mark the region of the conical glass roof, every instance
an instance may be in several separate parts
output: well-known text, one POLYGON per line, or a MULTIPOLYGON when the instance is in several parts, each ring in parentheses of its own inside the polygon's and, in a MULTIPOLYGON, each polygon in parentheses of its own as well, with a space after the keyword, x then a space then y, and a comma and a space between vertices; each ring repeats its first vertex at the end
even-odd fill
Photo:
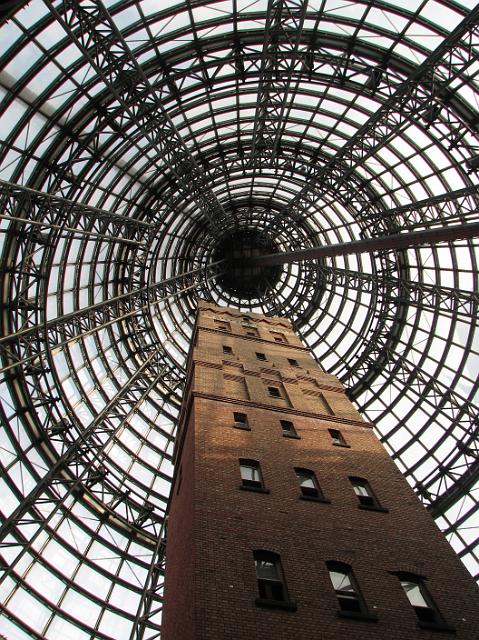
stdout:
POLYGON ((3 608, 0 630, 8 639, 118 639, 158 637, 161 619, 162 571, 160 542, 173 468, 171 460, 188 348, 198 298, 241 309, 288 316, 325 370, 340 377, 363 417, 375 423, 377 434, 472 574, 478 577, 479 475, 477 435, 478 305, 477 239, 432 241, 406 249, 377 250, 288 264, 272 269, 231 269, 227 248, 241 238, 237 265, 249 254, 290 251, 454 226, 470 229, 478 223, 479 117, 479 5, 470 1, 223 0, 216 2, 33 0, 25 5, 14 0, 4 4, 0 36, 0 239, 2 244, 0 428, 1 475, 0 585, 3 608))

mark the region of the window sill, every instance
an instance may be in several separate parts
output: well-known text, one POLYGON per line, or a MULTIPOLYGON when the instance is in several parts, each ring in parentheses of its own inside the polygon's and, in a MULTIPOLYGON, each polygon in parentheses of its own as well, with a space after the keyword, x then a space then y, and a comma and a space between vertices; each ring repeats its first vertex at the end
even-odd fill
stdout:
POLYGON ((322 497, 316 496, 300 495, 299 497, 301 500, 319 502, 327 504, 331 504, 331 500, 326 499, 322 497))
POLYGON ((452 633, 456 633, 456 629, 444 623, 438 622, 439 623, 423 621, 418 621, 419 628, 434 631, 452 633))
POLYGON ((347 444, 337 443, 333 443, 332 442, 333 446, 345 448, 351 448, 351 446, 347 444))
POLYGON ((247 426, 244 426, 235 424, 234 423, 233 428, 238 429, 249 431, 251 431, 251 427, 247 426))
POLYGON ((362 510, 372 511, 384 513, 389 513, 389 509, 378 506, 358 504, 358 508, 362 510))
POLYGON ((295 602, 289 601, 280 601, 268 599, 260 598, 255 598, 255 606, 259 607, 271 609, 280 609, 293 612, 297 610, 297 606, 295 602))
POLYGON ((337 612, 338 617, 357 620, 368 622, 377 622, 379 618, 375 615, 363 612, 347 611, 341 611, 341 610, 337 612))
POLYGON ((297 434, 287 433, 289 432, 283 432, 283 437, 294 439, 302 439, 297 434))
POLYGON ((250 491, 254 492, 261 493, 269 494, 271 492, 269 490, 263 487, 257 487, 241 485, 240 484, 239 489, 245 491, 250 491))

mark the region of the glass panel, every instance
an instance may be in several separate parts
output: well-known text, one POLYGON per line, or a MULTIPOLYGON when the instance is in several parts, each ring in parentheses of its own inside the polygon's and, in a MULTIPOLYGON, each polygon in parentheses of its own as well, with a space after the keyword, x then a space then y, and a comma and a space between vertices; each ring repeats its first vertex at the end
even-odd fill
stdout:
POLYGON ((245 465, 240 465, 241 478, 244 480, 250 480, 258 482, 261 482, 259 470, 257 467, 245 465))
POLYGON ((412 606, 416 607, 429 607, 429 606, 423 595, 421 588, 421 585, 415 582, 406 580, 401 580, 401 584, 412 606))
POLYGON ((348 593, 355 596, 355 590, 352 583, 348 573, 342 571, 336 570, 330 570, 330 577, 335 591, 340 591, 345 594, 348 593))
POLYGON ((371 496, 371 494, 367 485, 365 484, 361 484, 354 482, 353 485, 354 491, 356 495, 361 496, 367 497, 371 496))
POLYGON ((314 478, 315 477, 311 474, 306 473, 302 472, 296 472, 297 477, 302 488, 312 488, 312 489, 316 488, 316 484, 314 478))
POLYGON ((257 577, 261 579, 280 580, 279 570, 276 562, 269 560, 256 560, 256 567, 257 577))

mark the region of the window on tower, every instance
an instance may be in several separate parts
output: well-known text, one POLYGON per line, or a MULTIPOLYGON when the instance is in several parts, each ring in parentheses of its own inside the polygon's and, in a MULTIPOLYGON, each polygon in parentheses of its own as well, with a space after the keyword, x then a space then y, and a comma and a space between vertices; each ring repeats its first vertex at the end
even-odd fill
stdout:
POLYGON ((256 358, 261 361, 266 361, 266 356, 265 354, 260 352, 256 352, 256 358))
POLYGON ((250 490, 263 492, 267 492, 264 486, 259 462, 248 459, 239 459, 241 482, 240 488, 250 490))
POLYGON ((235 412, 233 413, 234 419, 234 427, 247 430, 251 430, 250 429, 248 422, 247 416, 245 413, 235 412))
POLYGON ((321 491, 314 472, 310 470, 302 468, 295 468, 295 472, 300 488, 301 494, 301 498, 309 500, 325 501, 324 496, 321 491))
POLYGON ((339 615, 344 617, 357 617, 372 621, 377 621, 376 617, 369 614, 364 600, 361 594, 356 580, 353 573, 351 566, 341 562, 333 561, 328 561, 327 566, 331 582, 336 595, 339 607, 339 615))
POLYGON ((223 345, 222 349, 224 354, 233 354, 233 350, 231 346, 225 345, 223 345))
POLYGON ((427 589, 423 578, 415 574, 404 572, 395 573, 400 581, 400 583, 409 602, 414 610, 417 617, 419 626, 427 628, 448 628, 446 624, 427 589))
POLYGON ((331 437, 332 443, 336 446, 338 446, 349 447, 349 446, 346 442, 340 430, 334 429, 328 429, 329 433, 331 437))
POLYGON ((256 605, 273 608, 283 608, 291 610, 296 610, 295 604, 290 601, 279 554, 267 551, 259 550, 253 552, 255 564, 257 585, 259 597, 255 601, 256 605))
POLYGON ((228 322, 215 320, 214 322, 215 324, 215 328, 218 330, 226 332, 231 332, 231 327, 229 323, 228 322))
POLYGON ((382 508, 368 481, 363 478, 355 477, 349 477, 350 481, 359 503, 360 508, 379 511, 387 511, 387 509, 382 508))
POLYGON ((292 422, 288 420, 280 420, 280 423, 284 437, 287 437, 299 439, 299 437, 296 432, 293 422, 292 422))
POLYGON ((291 367, 299 367, 299 364, 297 360, 296 359, 288 358, 288 362, 291 367))
POLYGON ((281 398, 281 393, 279 388, 274 386, 268 386, 268 392, 271 397, 277 398, 281 398))

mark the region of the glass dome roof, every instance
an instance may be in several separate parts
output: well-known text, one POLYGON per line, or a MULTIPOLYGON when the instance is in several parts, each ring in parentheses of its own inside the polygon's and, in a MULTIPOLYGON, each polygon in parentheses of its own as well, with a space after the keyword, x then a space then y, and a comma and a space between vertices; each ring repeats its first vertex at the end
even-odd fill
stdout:
POLYGON ((477 442, 478 300, 477 239, 435 240, 405 249, 381 249, 285 264, 265 273, 256 291, 254 268, 245 286, 237 286, 224 258, 227 238, 245 237, 245 253, 265 246, 283 252, 453 226, 469 228, 478 222, 479 118, 479 4, 446 0, 347 0, 92 1, 9 0, 2 8, 0 77, 1 319, 1 510, 0 545, 1 633, 8 639, 124 639, 159 637, 161 621, 163 523, 173 469, 171 460, 189 342, 198 298, 245 310, 288 316, 325 370, 340 377, 363 417, 375 423, 377 434, 472 574, 479 576, 479 450, 477 442))

